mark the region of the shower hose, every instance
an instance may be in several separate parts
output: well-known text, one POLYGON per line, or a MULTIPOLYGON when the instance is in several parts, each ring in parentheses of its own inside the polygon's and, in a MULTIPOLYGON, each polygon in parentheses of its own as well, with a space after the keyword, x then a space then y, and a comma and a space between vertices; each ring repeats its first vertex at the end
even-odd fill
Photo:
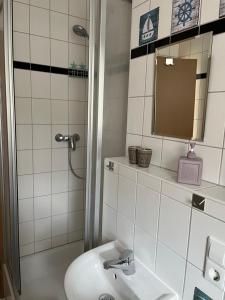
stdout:
POLYGON ((77 178, 83 180, 85 180, 85 178, 81 176, 79 176, 73 168, 72 163, 72 153, 73 149, 72 151, 71 147, 68 147, 68 161, 70 169, 73 175, 77 178))

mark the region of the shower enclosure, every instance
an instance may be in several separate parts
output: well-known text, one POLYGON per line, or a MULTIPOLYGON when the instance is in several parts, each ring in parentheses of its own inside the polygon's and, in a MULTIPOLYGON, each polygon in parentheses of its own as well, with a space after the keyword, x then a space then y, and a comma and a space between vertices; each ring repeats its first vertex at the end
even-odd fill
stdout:
POLYGON ((7 152, 9 167, 7 165, 10 196, 3 201, 5 223, 4 227, 5 237, 5 264, 17 295, 22 292, 21 285, 20 259, 50 249, 84 240, 84 249, 88 250, 98 245, 101 241, 102 191, 103 181, 103 163, 104 157, 125 155, 125 149, 130 37, 131 2, 127 0, 66 1, 69 5, 59 5, 53 1, 35 1, 28 4, 15 1, 3 0, 5 48, 1 50, 5 53, 6 106, 1 99, 1 125, 7 113, 7 136, 1 132, 2 149, 1 154, 1 162, 3 158, 3 151, 7 152), (3 141, 7 137, 7 146, 3 141))

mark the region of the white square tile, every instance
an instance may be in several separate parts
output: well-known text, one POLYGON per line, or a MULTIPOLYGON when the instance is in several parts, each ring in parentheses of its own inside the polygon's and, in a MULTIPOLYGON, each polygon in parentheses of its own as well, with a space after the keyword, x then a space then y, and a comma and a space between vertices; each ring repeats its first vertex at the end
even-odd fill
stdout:
POLYGON ((13 30, 25 33, 29 33, 29 19, 30 15, 29 10, 29 6, 21 3, 15 2, 13 4, 13 30))
POLYGON ((68 77, 64 75, 56 74, 51 74, 51 98, 53 99, 68 100, 68 77))
MULTIPOLYGON (((69 172, 69 191, 72 191, 84 189, 84 181, 83 179, 79 179, 74 176, 71 172, 70 170, 69 172)), ((76 173, 80 176, 85 177, 85 170, 81 170, 83 169, 79 170, 76 170, 76 173)))
POLYGON ((34 198, 34 215, 35 219, 39 219, 46 218, 51 216, 51 197, 50 195, 48 196, 38 197, 34 198))
POLYGON ((161 165, 162 146, 162 139, 153 138, 149 137, 143 137, 142 142, 142 147, 148 148, 152 149, 152 153, 151 164, 159 166, 161 165))
POLYGON ((49 17, 49 10, 44 9, 36 7, 30 6, 30 33, 36 35, 40 36, 49 37, 50 26, 49 17))
POLYGON ((29 71, 14 69, 14 73, 15 89, 15 96, 18 97, 31 97, 31 72, 29 71))
POLYGON ((207 145, 221 148, 223 145, 224 134, 225 124, 224 119, 225 121, 225 105, 224 101, 225 97, 225 93, 209 93, 208 96, 207 107, 206 118, 205 129, 204 140, 204 144, 207 145), (215 129, 216 131, 217 134, 215 134, 215 129))
POLYGON ((138 184, 150 189, 151 190, 155 191, 159 193, 161 192, 161 182, 160 178, 155 177, 151 176, 150 177, 148 173, 138 173, 138 184))
POLYGON ((118 185, 118 175, 113 172, 106 170, 104 170, 104 182, 103 201, 111 207, 115 209, 117 209, 117 203, 118 185))
POLYGON ((16 32, 14 32, 13 35, 13 44, 14 56, 14 60, 26 62, 30 62, 30 42, 29 35, 27 34, 16 32))
POLYGON ((223 34, 215 35, 213 37, 212 51, 211 62, 210 72, 209 85, 209 90, 210 92, 221 91, 225 91, 224 79, 225 77, 225 42, 224 44, 225 37, 225 33, 221 33, 223 34))
POLYGON ((31 35, 30 37, 31 61, 33 63, 45 65, 50 65, 50 42, 49 38, 47 38, 36 36, 31 35))
POLYGON ((33 150, 34 171, 34 173, 38 173, 51 172, 51 149, 41 149, 39 150, 33 150))
POLYGON ((67 233, 68 229, 68 215, 66 214, 62 215, 54 216, 52 218, 52 236, 57 236, 62 235, 67 233))
POLYGON ((68 55, 68 43, 66 42, 55 40, 51 39, 51 64, 52 66, 68 68, 69 64, 68 55))
POLYGON ((78 101, 72 101, 70 102, 69 103, 69 124, 82 124, 86 123, 84 121, 85 117, 84 114, 85 106, 84 102, 78 101))
POLYGON ((140 98, 129 98, 128 100, 128 104, 127 123, 127 131, 128 133, 142 135, 143 126, 144 106, 144 98, 140 98))
POLYGON ((118 194, 118 212, 123 215, 127 217, 130 221, 134 223, 135 217, 136 194, 136 184, 132 181, 124 177, 120 176, 119 175, 118 194))
POLYGON ((77 241, 79 241, 83 240, 84 232, 83 234, 83 229, 80 229, 80 230, 72 232, 68 234, 68 241, 69 243, 77 241))
POLYGON ((18 176, 18 199, 29 198, 33 197, 33 175, 25 175, 21 176, 18 176))
POLYGON ((49 173, 44 173, 40 174, 34 174, 34 196, 38 196, 47 195, 51 194, 51 174, 49 173))
POLYGON ((32 71, 31 74, 32 92, 32 97, 35 98, 45 98, 49 99, 50 97, 50 75, 49 73, 39 72, 32 71))
POLYGON ((222 155, 222 159, 220 173, 220 177, 219 184, 225 186, 225 150, 223 149, 222 155))
POLYGON ((70 0, 50 0, 50 9, 56 11, 63 13, 67 13, 68 14, 69 5, 68 1, 70 0))
POLYGON ((85 195, 85 191, 81 190, 77 191, 70 191, 69 194, 69 199, 68 206, 69 212, 84 210, 85 195))
POLYGON ((68 172, 66 171, 62 171, 60 172, 53 172, 52 175, 52 192, 54 193, 67 192, 68 190, 68 172))
POLYGON ((33 99, 32 102, 32 110, 33 124, 43 124, 48 125, 46 124, 51 124, 51 101, 50 101, 46 99, 33 99))
POLYGON ((156 247, 156 240, 147 234, 141 229, 139 227, 135 226, 134 246, 134 251, 135 255, 139 258, 144 265, 153 271, 155 270, 156 247))
POLYGON ((160 241, 161 241, 181 256, 186 259, 187 253, 189 233, 190 219, 191 209, 184 205, 165 196, 161 196, 160 216, 159 223, 159 230, 158 237, 160 241))
POLYGON ((15 100, 16 118, 16 124, 32 124, 31 106, 31 99, 29 98, 16 98, 15 100))
POLYGON ((19 226, 20 245, 25 245, 33 242, 34 240, 34 226, 33 221, 31 222, 21 223, 19 226))
POLYGON ((178 293, 178 294, 181 300, 182 298, 184 279, 185 273, 186 261, 172 251, 171 250, 160 243, 159 242, 157 250, 156 269, 156 273, 162 281, 163 280, 169 286, 178 293))
POLYGON ((168 1, 160 0, 151 0, 151 4, 150 8, 151 10, 156 8, 159 7, 159 16, 158 35, 158 39, 160 39, 169 36, 171 31, 171 27, 172 9, 172 0, 166 0, 168 1))
POLYGON ((149 12, 150 8, 150 0, 146 1, 140 1, 137 3, 142 5, 135 7, 132 11, 132 17, 131 34, 131 49, 139 46, 139 31, 140 17, 146 13, 149 12), (140 3, 143 2, 145 3, 141 3, 143 4, 140 3))
POLYGON ((53 215, 66 214, 68 211, 68 193, 60 193, 58 194, 52 194, 52 213, 53 215))
POLYGON ((30 198, 21 200, 18 201, 19 211, 19 222, 23 222, 32 221, 34 217, 33 200, 33 198, 30 198))
POLYGON ((84 101, 87 99, 86 92, 86 80, 84 79, 78 78, 74 78, 70 77, 69 80, 69 100, 77 100, 84 101))
POLYGON ((32 126, 30 125, 17 125, 16 128, 16 136, 17 150, 25 150, 32 149, 32 126))
POLYGON ((223 292, 206 280, 205 280, 201 271, 189 263, 187 265, 186 278, 185 282, 184 295, 183 299, 186 300, 192 299, 194 294, 195 288, 197 287, 212 299, 224 300, 223 299, 223 292))
POLYGON ((68 101, 63 101, 55 100, 54 102, 54 100, 50 103, 52 103, 52 124, 58 124, 56 125, 64 124, 68 124, 68 101))
POLYGON ((86 47, 82 45, 72 44, 74 43, 69 43, 69 62, 71 63, 73 62, 78 65, 85 64, 86 57, 85 56, 86 47))
POLYGON ((82 169, 86 167, 86 148, 77 148, 75 152, 74 150, 71 154, 71 158, 73 169, 82 169))
POLYGON ((48 239, 40 241, 35 241, 35 252, 39 252, 47 250, 51 248, 51 239, 48 239))
POLYGON ((81 212, 77 212, 69 213, 69 232, 77 231, 83 228, 84 222, 84 211, 79 211, 81 212))
POLYGON ((68 41, 68 15, 67 15, 60 13, 51 11, 50 14, 51 32, 51 38, 57 39, 59 40, 68 41))
POLYGON ((201 5, 201 16, 200 23, 203 24, 213 21, 217 19, 218 19, 219 15, 220 0, 216 0, 212 1, 208 0, 202 0, 201 5))
POLYGON ((128 249, 133 249, 134 245, 134 224, 131 222, 125 217, 119 214, 117 214, 117 238, 124 246, 130 248, 128 249))
POLYGON ((144 57, 137 58, 130 60, 129 82, 129 89, 128 93, 129 97, 142 96, 146 95, 145 94, 145 89, 146 69, 146 64, 147 60, 146 56, 142 56, 144 57))
POLYGON ((80 18, 75 17, 71 16, 69 16, 69 42, 71 42, 77 44, 85 45, 87 40, 85 37, 79 37, 78 35, 74 34, 73 30, 73 26, 76 24, 78 24, 82 26, 88 31, 87 28, 87 21, 80 18))
POLYGON ((86 5, 86 1, 82 0, 69 0, 69 14, 73 16, 76 16, 81 18, 86 19, 87 16, 86 11, 87 6, 86 5))
POLYGON ((33 163, 32 150, 23 150, 21 151, 17 151, 17 169, 18 175, 23 175, 32 174, 33 172, 33 163))
POLYGON ((31 243, 26 245, 20 246, 20 257, 22 257, 33 254, 34 252, 34 243, 31 243))
POLYGON ((50 8, 50 4, 49 1, 51 0, 30 0, 30 5, 33 5, 39 7, 48 9, 50 8))
POLYGON ((52 148, 66 148, 68 147, 67 143, 60 143, 55 140, 55 136, 60 133, 64 135, 68 135, 68 125, 53 125, 52 128, 52 148))
POLYGON ((203 168, 202 179, 211 182, 218 183, 219 181, 219 172, 222 155, 222 149, 215 148, 196 145, 195 150, 197 156, 202 158, 203 160, 203 168))
POLYGON ((157 237, 158 225, 159 212, 160 200, 160 194, 152 190, 138 184, 137 193, 136 214, 136 218, 135 223, 138 227, 145 231, 148 235, 150 235, 155 238, 157 237))
POLYGON ((60 149, 52 149, 52 170, 55 171, 59 171, 68 170, 68 150, 67 148, 64 148, 60 149))
POLYGON ((143 129, 143 135, 146 136, 151 136, 152 134, 152 126, 153 108, 153 101, 152 97, 146 97, 144 103, 144 112, 143 129))
POLYGON ((169 169, 176 171, 177 171, 178 167, 178 163, 180 155, 181 156, 186 156, 187 152, 187 146, 185 143, 177 142, 178 141, 163 140, 162 160, 161 166, 164 168, 169 169))
POLYGON ((147 56, 147 60, 146 75, 146 88, 145 95, 148 96, 153 96, 154 94, 154 85, 155 67, 155 54, 151 54, 147 56))
POLYGON ((189 247, 188 257, 188 261, 190 262, 201 270, 205 269, 204 268, 207 240, 209 236, 212 236, 223 243, 225 242, 224 233, 225 227, 225 223, 197 211, 193 210, 192 216, 190 236, 189 247))
POLYGON ((118 174, 122 176, 135 182, 136 184, 137 180, 137 172, 134 170, 130 168, 126 167, 122 165, 118 166, 120 167, 115 166, 114 172, 118 168, 118 174))
POLYGON ((50 238, 51 236, 51 218, 47 218, 43 219, 37 220, 35 222, 35 241, 45 240, 50 238))
POLYGON ((68 238, 67 234, 64 234, 59 236, 53 237, 52 238, 52 247, 56 247, 61 246, 67 244, 67 240, 68 238))
POLYGON ((103 215, 102 226, 102 230, 103 240, 109 241, 111 240, 115 240, 116 238, 116 224, 117 216, 116 211, 107 205, 103 204, 103 215))
POLYGON ((51 125, 33 125, 33 149, 44 149, 51 148, 51 125))

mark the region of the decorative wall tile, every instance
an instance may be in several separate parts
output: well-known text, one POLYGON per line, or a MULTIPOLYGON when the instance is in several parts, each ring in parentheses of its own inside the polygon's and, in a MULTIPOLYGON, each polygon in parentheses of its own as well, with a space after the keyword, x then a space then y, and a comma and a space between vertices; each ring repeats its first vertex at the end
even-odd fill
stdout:
POLYGON ((155 40, 158 38, 158 33, 159 13, 159 7, 156 8, 145 14, 140 17, 139 38, 139 45, 145 44, 155 40))
POLYGON ((221 17, 225 16, 225 1, 224 0, 220 0, 220 7, 219 16, 221 17))
POLYGON ((173 33, 190 28, 190 27, 197 26, 198 24, 199 18, 200 0, 173 0, 172 24, 171 32, 173 33))

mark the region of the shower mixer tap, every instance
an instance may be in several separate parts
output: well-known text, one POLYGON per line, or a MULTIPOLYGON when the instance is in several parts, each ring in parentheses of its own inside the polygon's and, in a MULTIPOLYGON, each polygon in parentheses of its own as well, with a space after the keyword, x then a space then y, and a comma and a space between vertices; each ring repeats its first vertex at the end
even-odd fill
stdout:
POLYGON ((75 150, 76 150, 76 141, 77 143, 80 139, 80 138, 79 134, 76 134, 76 133, 72 135, 63 135, 59 133, 60 134, 56 134, 55 139, 58 142, 67 142, 70 149, 75 150))

